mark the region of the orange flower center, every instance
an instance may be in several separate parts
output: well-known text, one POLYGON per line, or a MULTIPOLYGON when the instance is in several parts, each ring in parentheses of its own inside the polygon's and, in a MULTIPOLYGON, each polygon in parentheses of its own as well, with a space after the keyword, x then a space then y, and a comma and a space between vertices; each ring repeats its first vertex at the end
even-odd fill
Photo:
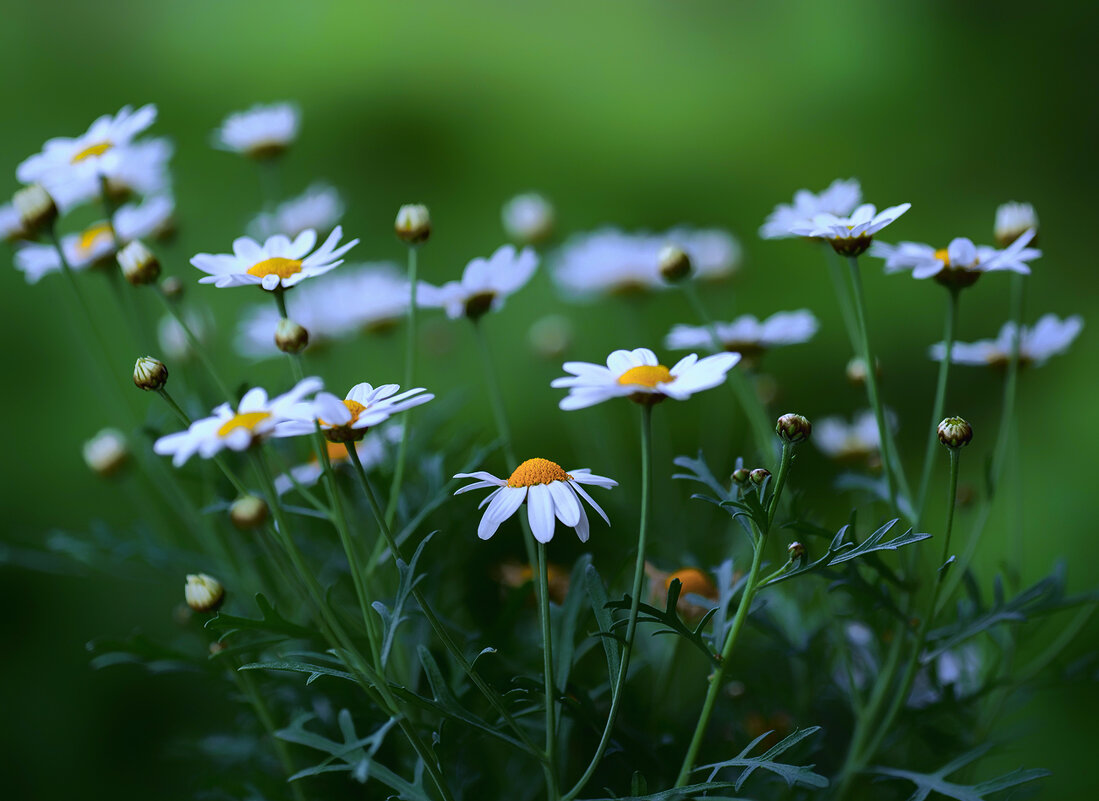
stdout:
POLYGON ((113 143, 107 141, 103 141, 89 146, 74 155, 71 160, 71 164, 76 164, 89 158, 99 156, 109 150, 113 147, 113 143))
MULTIPOLYGON (((342 424, 338 424, 319 419, 320 423, 325 426, 337 427, 351 425, 366 408, 365 406, 353 400, 345 399, 342 402, 351 414, 351 419, 342 424)), ((346 451, 343 456, 347 456, 346 451)))
POLYGON ((617 383, 621 385, 636 385, 654 388, 661 383, 667 383, 673 380, 670 370, 662 365, 639 365, 628 370, 618 377, 617 383))
POLYGON ((243 428, 249 431, 253 431, 258 424, 271 417, 271 413, 264 411, 256 411, 258 412, 238 413, 220 427, 217 432, 218 436, 223 438, 229 435, 233 431, 239 428, 243 428))
POLYGON ((261 278, 272 274, 284 279, 302 271, 302 261, 278 257, 271 257, 255 264, 247 269, 247 273, 261 278))
POLYGON ((507 481, 507 485, 512 488, 527 487, 539 484, 548 484, 555 481, 564 481, 571 480, 571 476, 564 471, 557 463, 541 458, 533 458, 525 461, 516 468, 507 481))

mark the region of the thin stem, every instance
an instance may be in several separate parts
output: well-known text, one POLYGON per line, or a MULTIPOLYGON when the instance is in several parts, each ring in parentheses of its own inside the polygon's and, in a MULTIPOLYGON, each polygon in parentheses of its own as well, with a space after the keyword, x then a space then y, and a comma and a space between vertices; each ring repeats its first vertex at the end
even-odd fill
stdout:
MULTIPOLYGON (((416 245, 410 245, 408 249, 408 266, 407 273, 410 286, 410 297, 407 315, 407 328, 404 377, 404 389, 411 389, 414 381, 417 346, 417 259, 418 249, 416 245)), ((409 427, 403 425, 385 517, 387 524, 392 526, 399 504, 400 492, 406 464, 409 433, 409 427)))
POLYGON ((235 405, 236 398, 220 377, 209 355, 175 303, 171 303, 161 292, 155 292, 168 313, 172 315, 179 325, 192 349, 199 357, 221 394, 231 405, 235 405))
POLYGON ((922 518, 933 466, 936 447, 938 442, 937 425, 943 418, 947 385, 957 321, 960 297, 960 291, 954 287, 948 290, 947 314, 945 320, 944 338, 945 352, 940 364, 928 440, 916 507, 916 523, 922 518))
MULTIPOLYGON (((823 247, 828 265, 830 276, 844 323, 845 330, 848 336, 853 352, 859 353, 859 343, 858 326, 852 306, 851 299, 846 287, 847 283, 839 256, 828 242, 824 242, 823 247)), ((872 369, 867 364, 866 369, 872 369)))
POLYGON ((775 483, 768 509, 767 526, 767 533, 771 530, 782 492, 785 485, 793 457, 794 443, 783 441, 779 471, 775 483))
POLYGON ((544 543, 538 543, 539 562, 538 567, 539 603, 543 644, 543 664, 545 699, 545 744, 546 764, 545 769, 548 800, 555 801, 559 796, 556 774, 556 724, 555 720, 556 690, 554 682, 549 590, 548 583, 548 564, 544 543))

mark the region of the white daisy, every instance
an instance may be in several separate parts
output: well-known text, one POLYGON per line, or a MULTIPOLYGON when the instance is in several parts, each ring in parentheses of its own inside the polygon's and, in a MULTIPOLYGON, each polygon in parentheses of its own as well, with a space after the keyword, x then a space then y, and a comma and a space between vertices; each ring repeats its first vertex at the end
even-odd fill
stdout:
POLYGON ((994 229, 995 240, 1001 248, 1005 248, 1029 230, 1037 231, 1039 223, 1036 213, 1032 205, 1028 203, 1009 202, 998 207, 996 211, 994 229))
POLYGON ((628 397, 640 403, 654 404, 668 397, 683 401, 695 393, 718 386, 725 381, 727 372, 740 361, 740 354, 734 353, 715 354, 699 360, 696 354, 690 354, 679 361, 670 369, 660 364, 652 351, 644 347, 631 350, 616 350, 609 355, 605 366, 584 362, 566 362, 562 368, 571 375, 553 379, 551 387, 569 389, 569 394, 558 404, 562 410, 572 410, 588 407, 612 398, 628 397))
POLYGON ((483 540, 491 538, 502 522, 512 516, 526 501, 528 518, 533 535, 538 542, 547 543, 552 539, 555 527, 555 517, 565 525, 574 528, 581 542, 588 542, 590 527, 586 512, 580 500, 584 500, 609 524, 608 516, 580 485, 586 484, 608 488, 617 487, 617 481, 593 474, 587 468, 566 472, 557 463, 541 458, 524 460, 506 480, 484 471, 456 474, 454 478, 472 478, 476 481, 455 491, 455 495, 481 488, 496 487, 478 506, 488 505, 478 527, 478 537, 483 540))
POLYGON ((253 388, 244 394, 235 410, 227 402, 213 409, 213 415, 193 422, 187 430, 167 435, 154 442, 154 452, 161 455, 173 455, 173 465, 179 467, 196 453, 205 458, 210 458, 226 448, 236 451, 242 451, 272 435, 279 424, 291 419, 291 413, 302 403, 305 396, 318 391, 323 385, 319 378, 306 378, 285 394, 269 399, 263 388, 253 388))
POLYGON ((910 242, 902 242, 896 245, 874 242, 870 255, 885 259, 885 272, 892 273, 910 269, 915 279, 933 278, 944 286, 959 288, 971 286, 985 272, 1006 270, 1022 274, 1031 273, 1027 262, 1041 256, 1041 251, 1027 247, 1036 234, 1033 230, 1028 230, 1002 251, 986 246, 976 246, 968 238, 954 238, 946 249, 935 249, 932 245, 910 242))
POLYGON ((502 224, 509 238, 521 244, 535 244, 544 240, 552 233, 555 220, 554 208, 546 198, 536 193, 525 193, 512 198, 502 207, 502 224))
POLYGON ((692 276, 702 280, 718 280, 728 277, 739 267, 742 256, 741 246, 733 235, 720 229, 693 229, 685 227, 676 227, 662 234, 655 234, 650 241, 650 245, 658 255, 657 260, 659 264, 659 253, 662 248, 670 244, 680 248, 689 256, 692 266, 692 276))
POLYGON ((398 394, 400 387, 396 384, 381 385, 376 388, 366 382, 355 385, 343 400, 327 392, 319 392, 312 401, 298 404, 287 417, 293 418, 280 424, 276 436, 296 436, 314 432, 318 423, 321 431, 329 441, 340 443, 360 440, 366 435, 367 429, 379 425, 393 415, 423 404, 433 399, 434 395, 421 388, 415 388, 398 394))
MULTIPOLYGON (((379 431, 372 431, 355 445, 357 454, 365 470, 369 471, 383 462, 389 450, 390 446, 400 441, 402 425, 389 425, 379 431)), ((316 484, 323 474, 323 468, 314 454, 309 461, 291 468, 288 473, 277 476, 274 483, 277 493, 281 495, 295 488, 295 484, 305 487, 310 487, 316 484)), ((325 445, 329 462, 335 467, 351 461, 345 444, 326 441, 325 445)))
POLYGON ((838 253, 849 256, 857 256, 864 252, 870 245, 874 235, 900 217, 911 207, 911 203, 904 203, 878 212, 873 204, 864 204, 855 209, 849 216, 826 213, 817 214, 809 220, 795 223, 790 227, 790 232, 796 235, 827 240, 838 253))
POLYGON ((767 218, 759 231, 761 238, 767 239, 786 238, 795 236, 791 229, 795 226, 811 222, 816 215, 824 213, 843 217, 851 213, 861 201, 861 188, 857 179, 837 179, 818 195, 802 188, 795 193, 792 204, 779 204, 767 218))
MULTIPOLYGON (((819 327, 818 321, 808 309, 775 313, 762 322, 752 315, 744 315, 729 323, 717 322, 714 327, 724 350, 740 353, 746 363, 757 359, 765 351, 775 347, 806 342, 814 336, 819 327)), ((670 350, 683 350, 699 348, 714 350, 714 344, 710 329, 704 326, 676 325, 665 339, 665 347, 670 350)))
MULTIPOLYGON (((1062 320, 1053 314, 1046 314, 1031 327, 1023 326, 1019 347, 1020 364, 1027 366, 1041 366, 1053 356, 1064 353, 1080 333, 1084 323, 1079 315, 1062 320)), ((1003 366, 1010 361, 1015 342, 1016 326, 1010 321, 1005 323, 994 340, 983 340, 972 343, 954 342, 951 351, 951 362, 958 364, 1003 366)), ((933 360, 941 361, 945 354, 945 344, 941 342, 931 346, 930 355, 933 360)))
POLYGON ((813 422, 812 442, 828 457, 842 461, 856 461, 875 456, 880 451, 881 441, 875 415, 872 411, 863 411, 858 414, 851 423, 838 416, 827 417, 813 422))
POLYGON ((342 263, 341 256, 358 243, 358 238, 336 248, 342 234, 342 228, 337 226, 319 248, 310 254, 318 238, 314 230, 306 230, 292 240, 281 234, 270 237, 262 245, 248 237, 240 237, 233 242, 233 254, 197 254, 191 260, 191 264, 209 275, 200 279, 199 283, 212 283, 219 288, 252 285, 259 285, 266 290, 287 289, 307 278, 322 275, 342 263))
POLYGON ((259 159, 271 158, 280 154, 296 139, 300 124, 300 113, 295 105, 288 103, 277 103, 269 105, 256 105, 247 110, 230 114, 213 134, 215 147, 259 159))
POLYGON ((101 176, 106 179, 108 192, 114 201, 124 200, 134 195, 145 196, 170 194, 171 188, 171 178, 168 163, 175 149, 171 141, 165 138, 155 138, 134 143, 118 150, 117 158, 104 165, 99 173, 83 175, 51 187, 59 209, 65 211, 85 203, 100 199, 102 194, 101 176))
POLYGON ((277 206, 273 213, 264 213, 257 216, 248 226, 248 233, 258 239, 280 234, 293 238, 308 229, 312 229, 322 232, 331 231, 341 218, 345 210, 345 204, 338 191, 334 187, 321 183, 315 183, 298 196, 285 201, 277 206))
POLYGON ((438 287, 423 283, 417 284, 417 305, 425 307, 443 307, 451 320, 463 316, 476 320, 488 312, 498 310, 503 306, 504 299, 524 286, 534 274, 539 260, 534 250, 528 247, 519 252, 513 245, 504 245, 496 250, 489 259, 476 258, 468 263, 459 281, 452 281, 438 287))

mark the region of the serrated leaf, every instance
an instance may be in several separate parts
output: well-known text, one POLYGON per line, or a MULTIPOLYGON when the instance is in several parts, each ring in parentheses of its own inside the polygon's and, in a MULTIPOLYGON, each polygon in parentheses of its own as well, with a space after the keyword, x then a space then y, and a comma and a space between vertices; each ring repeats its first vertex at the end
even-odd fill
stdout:
POLYGON ((756 738, 736 756, 732 759, 699 767, 696 771, 709 770, 711 782, 722 770, 740 767, 741 771, 732 788, 737 792, 756 770, 763 770, 780 776, 790 787, 799 786, 817 788, 829 787, 829 783, 827 778, 812 771, 813 765, 798 766, 776 761, 776 758, 808 737, 819 731, 820 726, 797 730, 756 758, 749 756, 750 752, 772 732, 767 732, 756 738))
POLYGON ((276 660, 278 661, 249 663, 241 666, 237 670, 266 670, 300 672, 308 675, 307 684, 311 684, 321 676, 329 676, 344 679, 355 683, 356 679, 353 674, 325 665, 302 661, 288 660, 276 660))
POLYGON ((262 631, 284 634, 290 637, 302 639, 316 636, 314 631, 291 622, 278 613, 262 593, 257 593, 255 599, 262 617, 258 619, 246 618, 227 614, 220 612, 206 622, 205 627, 217 631, 232 631, 239 630, 262 631))
POLYGON ((987 801, 992 794, 1048 776, 1050 771, 1035 769, 1019 769, 992 779, 971 785, 958 784, 948 781, 946 777, 984 756, 991 748, 991 744, 986 744, 952 761, 934 773, 924 773, 880 766, 872 767, 867 771, 885 777, 906 780, 916 785, 916 789, 908 801, 924 801, 932 792, 957 801, 987 801))
MULTIPOLYGON (((683 583, 678 579, 673 579, 668 588, 666 608, 662 610, 645 603, 639 603, 637 624, 654 623, 664 626, 652 634, 675 633, 702 651, 715 667, 720 664, 721 658, 710 646, 709 642, 702 633, 709 621, 717 611, 717 607, 710 608, 698 623, 692 628, 678 616, 677 606, 683 583)), ((609 609, 629 611, 632 605, 632 597, 627 593, 622 599, 607 603, 609 609)), ((628 619, 622 618, 612 622, 611 630, 628 625, 628 619)))
POLYGON ((436 532, 432 532, 425 537, 417 547, 410 562, 406 564, 403 560, 398 559, 396 564, 399 574, 398 587, 391 610, 379 601, 373 602, 372 607, 382 619, 384 633, 380 657, 384 668, 387 664, 397 630, 402 622, 407 619, 404 612, 407 603, 415 587, 425 576, 416 574, 418 562, 426 546, 436 532))
POLYGON ((697 497, 717 503, 736 500, 736 493, 731 489, 726 487, 716 479, 705 461, 701 449, 696 460, 683 456, 676 457, 673 462, 676 466, 684 468, 689 473, 679 473, 673 474, 672 479, 690 480, 700 483, 709 488, 716 496, 716 500, 702 496, 697 497))

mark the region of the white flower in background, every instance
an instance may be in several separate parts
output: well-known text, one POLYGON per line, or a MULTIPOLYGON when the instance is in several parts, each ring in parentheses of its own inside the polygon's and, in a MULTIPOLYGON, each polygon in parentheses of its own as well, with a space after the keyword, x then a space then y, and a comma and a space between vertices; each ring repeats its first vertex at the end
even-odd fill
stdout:
POLYGON ((101 173, 83 176, 54 187, 55 198, 61 210, 67 210, 88 202, 100 200, 102 193, 101 176, 107 180, 107 189, 112 200, 121 201, 135 195, 143 196, 170 195, 172 184, 168 164, 174 152, 174 145, 166 138, 155 138, 134 143, 119 151, 117 158, 104 166, 101 173))
POLYGON ((814 421, 812 441, 827 457, 844 461, 860 460, 876 455, 880 450, 881 444, 880 435, 874 413, 870 411, 863 411, 856 415, 853 422, 849 423, 841 417, 833 416, 814 421))
POLYGON ((260 214, 248 225, 247 232, 257 240, 280 234, 293 238, 309 229, 327 233, 332 230, 344 214, 345 204, 338 191, 333 187, 323 183, 314 183, 300 195, 279 204, 273 212, 260 214))
POLYGON ((443 307, 449 318, 454 319, 463 316, 476 320, 488 312, 498 310, 503 306, 505 298, 522 288, 532 277, 538 265, 538 256, 530 247, 518 252, 513 245, 504 245, 496 250, 489 259, 476 258, 468 263, 460 280, 449 282, 439 287, 423 283, 417 284, 417 305, 425 307, 443 307))
MULTIPOLYGON (((345 266, 322 281, 306 282, 285 298, 291 318, 308 330, 311 348, 329 342, 361 333, 387 330, 401 321, 406 313, 410 298, 408 279, 396 266, 390 263, 345 266)), ((274 343, 274 334, 282 315, 269 302, 252 306, 245 311, 238 327, 235 345, 238 352, 249 358, 264 358, 282 355, 274 343)))
POLYGON ((996 211, 994 229, 994 237, 999 247, 1003 248, 1007 247, 1026 232, 1033 229, 1036 233, 1039 226, 1038 218, 1032 205, 1028 203, 1009 202, 998 207, 996 211))
POLYGON ((586 468, 566 472, 557 463, 541 458, 524 460, 506 480, 484 471, 456 474, 454 478, 472 478, 476 481, 455 491, 455 495, 473 490, 490 487, 496 487, 479 505, 487 507, 478 527, 478 537, 483 540, 490 539, 504 521, 510 517, 525 503, 532 533, 538 542, 547 543, 552 539, 555 527, 555 518, 568 527, 574 528, 581 542, 588 542, 590 527, 586 512, 580 500, 585 500, 610 525, 606 514, 580 485, 586 484, 607 488, 617 487, 617 481, 593 474, 586 468))
POLYGON ((233 241, 233 254, 197 254, 191 260, 191 264, 209 275, 200 279, 199 283, 214 283, 218 288, 257 285, 268 291, 290 288, 305 279, 322 275, 342 263, 341 256, 358 243, 358 238, 337 248, 343 229, 337 226, 319 248, 310 254, 318 239, 314 230, 305 231, 292 240, 281 234, 270 237, 262 245, 248 237, 241 237, 233 241))
POLYGON ((870 246, 874 235, 895 221, 912 207, 910 203, 904 203, 878 212, 873 204, 864 204, 855 209, 849 216, 826 213, 818 214, 809 220, 793 224, 790 229, 791 233, 801 236, 823 239, 829 242, 838 254, 849 256, 858 256, 870 246))
MULTIPOLYGON (((369 471, 382 463, 389 452, 391 446, 400 442, 403 427, 399 424, 393 424, 372 432, 356 443, 356 452, 365 470, 369 471)), ((316 484, 323 474, 323 468, 314 454, 308 462, 292 467, 287 473, 277 476, 274 481, 275 490, 281 495, 294 489, 296 484, 307 488, 316 484)), ((329 462, 335 467, 351 461, 345 444, 326 441, 325 445, 329 462)))
POLYGON ((331 442, 344 443, 362 439, 369 428, 378 426, 393 415, 426 403, 435 397, 420 387, 399 393, 400 387, 396 384, 388 384, 375 387, 366 382, 355 385, 343 400, 327 392, 319 392, 311 402, 299 403, 288 416, 291 420, 281 423, 276 432, 277 436, 295 436, 312 433, 318 425, 325 437, 331 442))
MULTIPOLYGON (((808 309, 775 313, 762 322, 752 315, 744 315, 731 322, 715 322, 714 327, 723 350, 740 353, 745 360, 755 360, 765 351, 775 347, 802 343, 812 339, 819 327, 818 321, 808 309)), ((665 339, 665 347, 670 350, 715 349, 710 329, 705 326, 676 325, 665 339)))
POLYGON ((154 452, 160 455, 173 455, 173 465, 180 466, 196 453, 205 458, 210 458, 225 448, 240 452, 273 434, 278 424, 293 419, 291 415, 307 396, 321 389, 324 384, 316 377, 303 379, 287 393, 270 399, 263 388, 252 388, 245 394, 235 409, 226 402, 213 409, 213 415, 193 422, 186 430, 161 437, 154 444, 154 452))
POLYGON ((295 105, 288 103, 277 103, 268 105, 256 105, 247 110, 230 114, 213 134, 215 147, 259 159, 271 158, 280 154, 296 139, 300 125, 300 113, 295 105))
POLYGON ((0 239, 5 241, 12 242, 22 239, 26 233, 21 216, 12 203, 0 205, 0 239))
POLYGON ((505 203, 502 209, 502 224, 509 238, 521 244, 535 244, 545 240, 552 233, 555 222, 555 213, 552 204, 542 195, 535 193, 526 193, 515 196, 505 203))
POLYGON ((809 223, 819 214, 830 214, 842 217, 851 213, 858 205, 861 200, 861 188, 858 179, 837 179, 830 184, 828 188, 816 194, 804 189, 799 190, 795 193, 792 204, 779 204, 767 218, 759 231, 761 238, 768 239, 787 238, 795 236, 791 229, 796 226, 809 223))
POLYGON ((692 276, 701 280, 719 280, 730 276, 739 267, 742 256, 740 243, 728 232, 716 229, 694 229, 680 227, 653 236, 649 244, 655 251, 659 265, 659 254, 663 247, 670 244, 680 248, 688 255, 692 266, 692 276))
POLYGON ((1041 251, 1027 247, 1036 234, 1033 230, 1028 230, 1003 250, 975 245, 968 238, 954 238, 946 249, 937 249, 930 245, 904 241, 896 245, 874 242, 870 255, 884 259, 886 274, 911 269, 913 278, 920 279, 931 278, 948 287, 964 288, 973 284, 985 272, 1010 271, 1022 274, 1031 273, 1027 262, 1041 256, 1041 251))
MULTIPOLYGON (((172 363, 186 362, 195 355, 191 343, 179 321, 172 315, 166 314, 157 323, 157 337, 161 353, 172 363)), ((214 326, 213 313, 208 306, 188 308, 183 314, 184 320, 200 344, 207 345, 214 326)))
POLYGON ((660 363, 652 351, 645 348, 631 350, 616 350, 609 355, 605 366, 584 362, 566 362, 562 368, 571 375, 554 379, 550 385, 555 388, 569 388, 569 394, 558 403, 562 410, 572 410, 588 407, 612 398, 628 397, 640 403, 650 404, 659 402, 668 397, 678 400, 685 400, 695 393, 718 386, 724 382, 728 371, 740 361, 740 354, 724 353, 712 355, 699 360, 695 353, 685 357, 670 369, 660 363))
MULTIPOLYGON (((1062 320, 1053 314, 1045 314, 1032 327, 1024 326, 1019 344, 1019 357, 1021 366, 1041 366, 1052 357, 1065 352, 1083 329, 1084 321, 1079 315, 1062 320)), ((1005 323, 994 340, 983 340, 972 343, 954 342, 951 351, 951 362, 956 364, 1002 366, 1009 363, 1014 348, 1016 327, 1012 321, 1005 323)), ((931 346, 930 355, 933 360, 941 361, 945 354, 945 344, 941 342, 931 346)))
POLYGON ((90 469, 102 477, 108 477, 115 474, 129 459, 130 454, 125 435, 119 430, 112 428, 105 428, 100 431, 91 439, 84 443, 82 451, 85 462, 90 469))

